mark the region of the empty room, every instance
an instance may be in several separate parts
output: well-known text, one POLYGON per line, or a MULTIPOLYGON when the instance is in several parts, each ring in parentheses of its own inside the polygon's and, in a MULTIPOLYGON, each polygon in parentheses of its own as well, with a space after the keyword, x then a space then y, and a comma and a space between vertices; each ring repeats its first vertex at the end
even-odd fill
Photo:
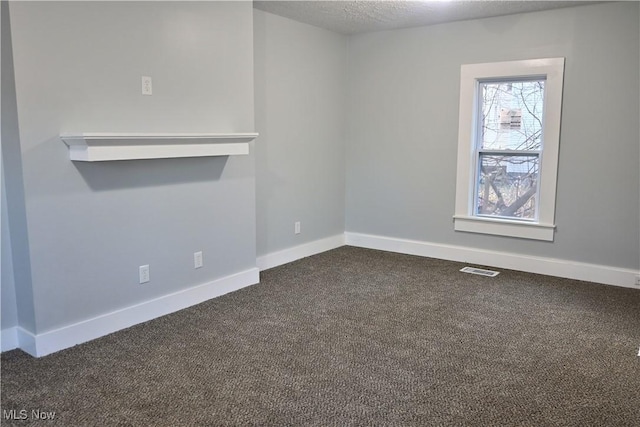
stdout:
POLYGON ((393 425, 402 426, 640 426, 640 2, 629 1, 0 1, 1 5, 1 297, 0 424, 80 426, 258 425, 263 426, 393 425))

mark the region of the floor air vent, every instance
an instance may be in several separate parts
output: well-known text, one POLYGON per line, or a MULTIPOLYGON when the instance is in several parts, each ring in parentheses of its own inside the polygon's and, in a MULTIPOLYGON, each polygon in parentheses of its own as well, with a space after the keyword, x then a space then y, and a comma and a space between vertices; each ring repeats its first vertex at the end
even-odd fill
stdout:
POLYGON ((498 275, 499 273, 500 272, 471 267, 465 267, 460 270, 462 272, 473 274, 490 277, 494 277, 498 275))

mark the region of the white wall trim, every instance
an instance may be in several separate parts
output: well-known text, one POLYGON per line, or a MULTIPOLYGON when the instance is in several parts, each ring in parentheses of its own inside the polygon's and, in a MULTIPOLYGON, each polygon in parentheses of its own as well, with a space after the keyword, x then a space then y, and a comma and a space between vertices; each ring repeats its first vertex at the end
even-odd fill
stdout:
POLYGON ((41 333, 35 335, 18 327, 17 331, 19 348, 35 357, 44 356, 109 334, 186 308, 239 289, 255 284, 259 282, 259 271, 256 267, 248 270, 147 301, 57 329, 41 333))
POLYGON ((32 333, 20 327, 16 327, 18 342, 18 347, 24 351, 32 355, 36 355, 36 336, 32 333))
POLYGON ((553 258, 539 257, 451 245, 412 240, 401 239, 356 233, 345 232, 345 241, 347 245, 366 248, 461 262, 547 275, 638 289, 635 285, 635 278, 640 272, 635 270, 565 260, 553 258))
POLYGON ((18 338, 17 327, 11 327, 9 328, 5 328, 0 331, 1 351, 3 352, 11 350, 18 348, 18 338))
POLYGON ((454 215, 454 229, 458 231, 516 237, 524 239, 529 239, 549 241, 553 241, 554 237, 555 225, 529 222, 498 219, 473 216, 462 216, 454 215))
POLYGON ((260 271, 275 267, 313 255, 340 247, 345 245, 345 234, 340 234, 307 243, 264 255, 257 258, 257 265, 260 271))
POLYGON ((560 131, 562 104, 563 82, 565 57, 468 64, 461 64, 456 194, 455 205, 454 228, 459 231, 550 241, 554 238, 554 224, 560 131), (480 150, 479 137, 480 120, 479 103, 480 83, 489 79, 505 80, 528 78, 545 79, 544 100, 544 113, 542 118, 543 148, 531 151, 538 153, 539 166, 538 193, 536 203, 538 211, 536 222, 530 221, 506 221, 497 217, 483 218, 475 215, 476 186, 479 173, 479 153, 491 154, 492 149, 480 150))

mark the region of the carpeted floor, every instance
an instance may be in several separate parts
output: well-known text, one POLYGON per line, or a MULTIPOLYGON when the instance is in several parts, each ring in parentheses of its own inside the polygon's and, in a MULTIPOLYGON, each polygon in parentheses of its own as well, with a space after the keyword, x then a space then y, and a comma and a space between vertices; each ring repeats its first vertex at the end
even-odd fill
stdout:
MULTIPOLYGON (((640 291, 503 270, 495 279, 457 272, 464 264, 348 247, 344 247, 263 272, 259 284, 182 311, 40 359, 33 358, 17 350, 2 354, 1 374, 2 410, 28 410, 28 419, 17 425, 106 426, 250 425, 271 426, 393 425, 402 426, 465 425, 491 426, 640 426, 640 291), (55 411, 54 421, 35 421, 31 410, 55 411)), ((13 422, 3 418, 3 426, 13 422)))

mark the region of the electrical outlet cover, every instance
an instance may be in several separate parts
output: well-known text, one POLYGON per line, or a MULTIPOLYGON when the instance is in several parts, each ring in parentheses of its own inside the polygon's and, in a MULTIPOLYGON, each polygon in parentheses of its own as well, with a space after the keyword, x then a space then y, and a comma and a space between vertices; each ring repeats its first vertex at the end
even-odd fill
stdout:
POLYGON ((141 76, 142 90, 142 94, 145 95, 152 95, 152 78, 149 76, 141 76))
POLYGON ((203 267, 203 255, 202 251, 200 251, 194 253, 194 268, 199 268, 203 267))
POLYGON ((146 283, 150 281, 150 278, 149 265, 144 265, 139 267, 139 280, 140 284, 146 283))

